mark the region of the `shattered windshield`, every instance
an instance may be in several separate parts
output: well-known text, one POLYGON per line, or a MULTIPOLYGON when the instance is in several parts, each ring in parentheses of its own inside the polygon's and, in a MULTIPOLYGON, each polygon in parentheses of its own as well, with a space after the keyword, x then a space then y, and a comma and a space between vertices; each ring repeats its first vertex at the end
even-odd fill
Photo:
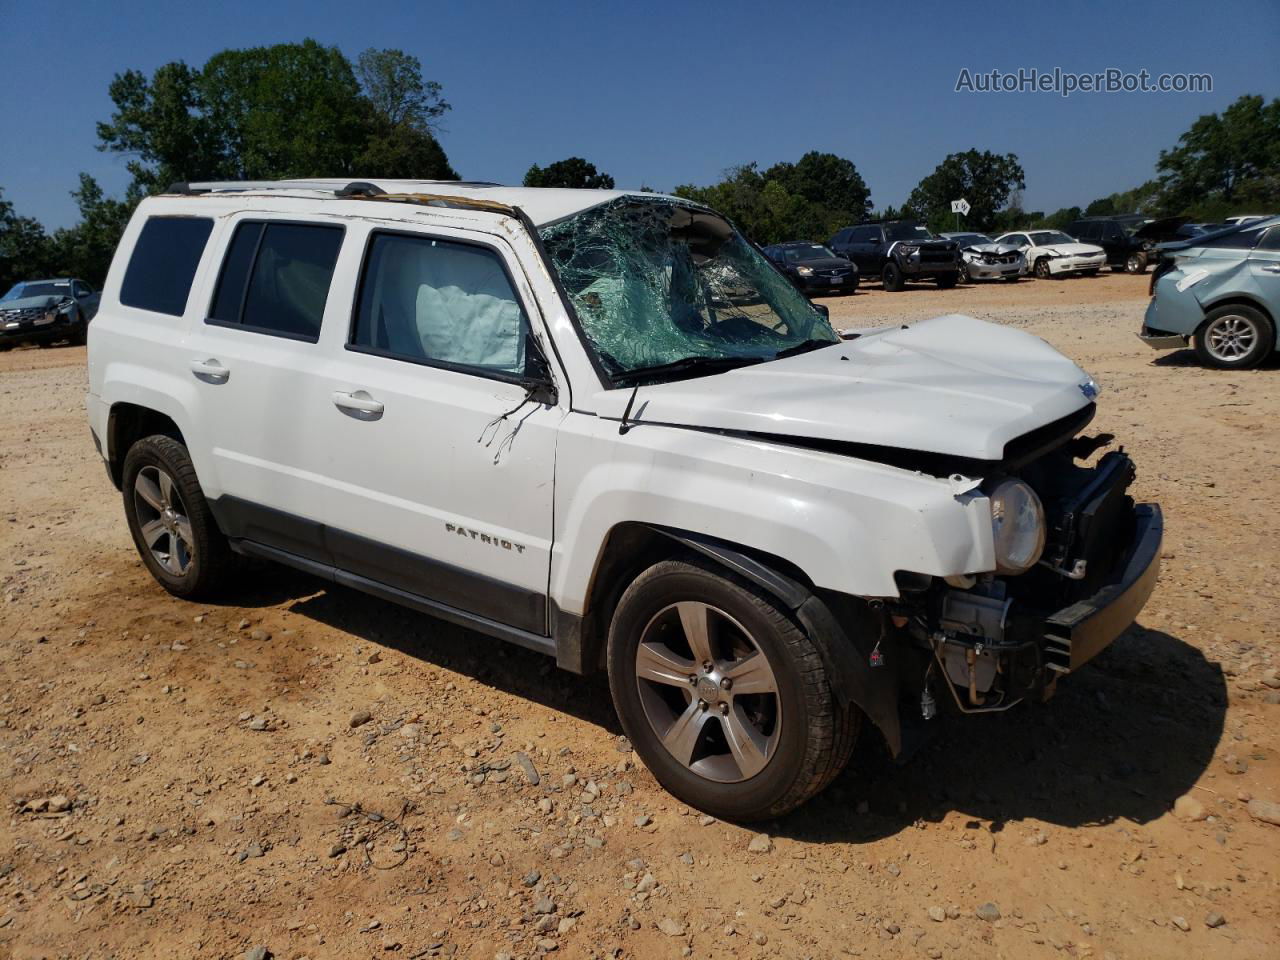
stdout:
POLYGON ((538 230, 551 262, 572 301, 588 343, 615 381, 642 370, 676 364, 711 370, 711 361, 723 362, 722 367, 771 360, 780 354, 838 342, 839 336, 801 293, 719 215, 668 200, 622 197, 545 226, 538 230))

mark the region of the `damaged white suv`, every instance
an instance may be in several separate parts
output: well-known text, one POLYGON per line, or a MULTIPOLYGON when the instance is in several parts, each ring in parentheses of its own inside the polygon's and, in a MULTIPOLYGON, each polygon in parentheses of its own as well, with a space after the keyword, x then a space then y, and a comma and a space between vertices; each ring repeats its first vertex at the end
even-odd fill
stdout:
POLYGON ((744 820, 779 815, 806 800, 842 771, 864 720, 899 755, 908 729, 942 712, 978 713, 1041 698, 1130 625, 1155 586, 1162 530, 1160 508, 1130 499, 1133 463, 1105 437, 1085 437, 1097 388, 1083 370, 1033 336, 958 315, 840 337, 815 307, 720 215, 681 199, 640 192, 512 189, 487 184, 298 182, 178 185, 140 205, 118 249, 89 338, 89 419, 143 561, 163 587, 183 598, 209 595, 241 554, 269 558, 545 653, 576 674, 606 669, 621 724, 645 764, 676 797, 713 815, 744 820))

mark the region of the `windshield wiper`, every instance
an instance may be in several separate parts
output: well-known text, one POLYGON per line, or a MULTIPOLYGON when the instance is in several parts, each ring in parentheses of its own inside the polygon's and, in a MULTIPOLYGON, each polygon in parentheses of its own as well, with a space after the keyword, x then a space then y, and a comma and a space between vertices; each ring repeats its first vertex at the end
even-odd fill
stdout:
POLYGON ((800 343, 784 349, 776 353, 773 359, 780 359, 805 353, 826 347, 836 345, 837 341, 821 339, 808 339, 800 343))
POLYGON ((633 383, 654 377, 661 377, 668 374, 681 374, 687 372, 720 372, 758 363, 770 358, 763 357, 733 356, 716 357, 704 356, 690 356, 672 362, 622 371, 612 376, 613 382, 618 385, 633 383))

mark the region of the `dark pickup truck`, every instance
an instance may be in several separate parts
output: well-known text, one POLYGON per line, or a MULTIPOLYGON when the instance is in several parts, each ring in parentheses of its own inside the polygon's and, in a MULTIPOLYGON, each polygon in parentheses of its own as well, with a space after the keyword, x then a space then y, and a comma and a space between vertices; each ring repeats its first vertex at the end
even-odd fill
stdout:
POLYGON ((868 222, 839 230, 827 245, 837 254, 852 261, 863 278, 879 277, 886 291, 901 291, 907 281, 933 280, 940 288, 954 287, 960 278, 961 259, 959 246, 956 242, 935 237, 926 227, 914 220, 868 222))

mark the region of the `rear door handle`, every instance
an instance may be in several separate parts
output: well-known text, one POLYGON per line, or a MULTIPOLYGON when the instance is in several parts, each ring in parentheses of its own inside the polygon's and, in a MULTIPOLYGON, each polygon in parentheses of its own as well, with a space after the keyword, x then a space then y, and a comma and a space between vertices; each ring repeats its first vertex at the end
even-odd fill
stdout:
POLYGON ((191 371, 196 378, 204 382, 215 384, 225 383, 229 379, 230 371, 219 363, 218 359, 210 358, 211 359, 191 361, 190 366, 191 371))
POLYGON ((1271 264, 1260 267, 1263 271, 1275 273, 1280 273, 1280 264, 1271 264))
POLYGON ((384 412, 384 404, 374 399, 365 391, 360 390, 353 392, 347 392, 337 391, 333 393, 333 402, 342 411, 359 419, 368 420, 378 420, 384 412))

